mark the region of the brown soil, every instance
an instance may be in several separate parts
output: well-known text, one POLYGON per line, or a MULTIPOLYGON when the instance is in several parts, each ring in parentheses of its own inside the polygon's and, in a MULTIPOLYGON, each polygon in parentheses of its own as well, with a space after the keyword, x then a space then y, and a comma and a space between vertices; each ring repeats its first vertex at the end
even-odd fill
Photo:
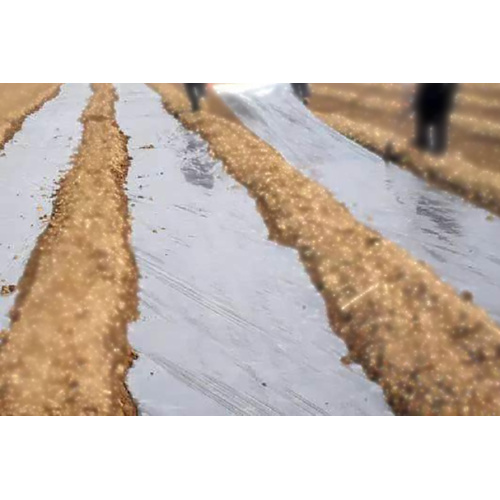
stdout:
POLYGON ((452 116, 450 131, 450 145, 448 153, 443 158, 417 152, 411 145, 414 126, 408 107, 411 86, 391 83, 371 83, 367 84, 313 84, 310 108, 324 121, 343 134, 382 155, 388 143, 392 143, 397 163, 440 186, 457 193, 478 205, 500 214, 500 84, 461 84, 455 111, 452 116))
POLYGON ((20 129, 25 118, 36 111, 47 101, 55 97, 59 92, 60 88, 60 84, 50 83, 0 83, 0 151, 15 134, 20 129))
POLYGON ((236 118, 215 112, 212 103, 197 115, 188 111, 188 102, 181 89, 171 84, 149 84, 162 96, 166 109, 179 118, 186 127, 199 133, 210 143, 212 154, 223 161, 228 172, 245 187, 256 202, 274 240, 297 249, 310 277, 324 298, 332 328, 346 343, 350 352, 349 359, 361 364, 367 374, 381 385, 388 401, 396 413, 420 415, 500 415, 500 330, 483 311, 474 305, 467 293, 460 296, 438 278, 426 265, 415 261, 403 250, 361 224, 329 192, 294 169, 274 150, 237 122, 236 118))
POLYGON ((82 143, 72 168, 61 182, 48 228, 39 239, 19 286, 19 294, 13 311, 10 331, 2 334, 4 342, 0 348, 0 415, 134 415, 136 410, 125 386, 125 376, 132 359, 132 352, 127 340, 127 323, 136 318, 138 276, 129 241, 130 227, 124 185, 129 165, 126 139, 115 122, 115 92, 111 84, 94 84, 94 93, 82 117, 84 127, 82 143))

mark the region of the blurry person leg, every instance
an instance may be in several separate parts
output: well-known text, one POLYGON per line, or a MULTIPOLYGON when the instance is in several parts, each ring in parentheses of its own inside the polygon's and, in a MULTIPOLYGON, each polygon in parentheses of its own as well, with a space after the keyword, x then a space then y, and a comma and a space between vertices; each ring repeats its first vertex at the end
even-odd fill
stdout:
POLYGON ((301 88, 301 94, 303 98, 309 98, 311 94, 310 87, 311 86, 307 83, 303 83, 299 84, 301 88))
POLYGON ((448 148, 450 119, 453 110, 458 89, 458 84, 454 83, 449 83, 444 85, 441 95, 441 99, 437 108, 434 122, 434 134, 433 149, 436 154, 445 154, 448 148))
POLYGON ((430 137, 431 127, 431 122, 424 112, 417 109, 415 116, 415 146, 422 151, 430 151, 431 149, 430 137))
POLYGON ((442 116, 437 117, 433 124, 433 142, 432 146, 433 152, 440 155, 446 153, 448 145, 448 139, 449 117, 447 111, 441 115, 442 116))
POLYGON ((307 105, 310 92, 309 87, 307 83, 292 83, 291 85, 293 93, 294 93, 296 97, 302 101, 305 105, 307 105))
POLYGON ((195 112, 199 111, 200 107, 199 106, 199 98, 197 86, 199 84, 193 83, 186 83, 184 84, 186 92, 191 104, 191 108, 193 112, 195 112))
POLYGON ((295 83, 291 83, 291 87, 293 92, 296 97, 300 98, 299 84, 295 83))
POLYGON ((200 98, 205 98, 206 96, 206 88, 207 84, 205 83, 197 83, 198 94, 200 98))
POLYGON ((305 105, 307 105, 308 104, 311 93, 310 91, 310 87, 308 83, 301 83, 301 90, 302 100, 305 105))

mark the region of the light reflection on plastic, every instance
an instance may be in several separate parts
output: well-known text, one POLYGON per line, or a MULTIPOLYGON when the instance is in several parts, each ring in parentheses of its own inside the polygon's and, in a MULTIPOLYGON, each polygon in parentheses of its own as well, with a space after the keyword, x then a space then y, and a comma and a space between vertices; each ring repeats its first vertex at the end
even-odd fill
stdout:
POLYGON ((214 88, 217 93, 243 93, 249 91, 258 91, 258 95, 268 95, 277 84, 275 83, 233 83, 231 84, 220 84, 214 85, 214 88))

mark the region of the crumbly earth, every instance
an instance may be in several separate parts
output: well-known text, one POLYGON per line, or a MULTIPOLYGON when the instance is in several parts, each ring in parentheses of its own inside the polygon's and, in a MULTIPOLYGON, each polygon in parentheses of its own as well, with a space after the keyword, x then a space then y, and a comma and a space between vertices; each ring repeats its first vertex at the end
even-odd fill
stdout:
POLYGON ((350 352, 348 361, 360 363, 367 374, 381 385, 388 401, 396 413, 418 415, 500 415, 500 330, 487 314, 472 303, 472 297, 467 292, 460 296, 449 286, 444 283, 424 264, 413 260, 409 254, 358 222, 329 191, 292 168, 278 153, 240 124, 220 102, 214 97, 208 107, 196 115, 190 112, 188 102, 180 87, 173 84, 158 83, 149 85, 162 96, 166 109, 181 120, 186 127, 201 134, 210 144, 212 153, 223 161, 228 172, 245 187, 253 198, 269 229, 270 238, 297 249, 305 267, 325 301, 332 328, 346 343, 350 352))
POLYGON ((396 162, 432 182, 461 195, 478 205, 500 214, 500 84, 461 84, 450 126, 450 145, 448 153, 443 158, 421 153, 411 146, 414 133, 414 119, 410 116, 409 105, 412 88, 411 84, 381 83, 363 84, 313 84, 310 108, 318 117, 343 134, 379 154, 384 154, 387 144, 392 144, 392 157, 396 162))
POLYGON ((51 83, 0 83, 0 150, 8 142, 21 127, 24 120, 28 115, 36 111, 47 101, 55 97, 59 92, 61 84, 51 83))
POLYGON ((111 84, 94 84, 94 93, 82 117, 84 126, 82 142, 72 168, 64 178, 58 191, 49 225, 38 241, 19 286, 19 295, 13 311, 10 331, 2 333, 3 341, 0 345, 0 415, 131 415, 137 412, 125 386, 125 375, 133 356, 127 340, 127 323, 136 318, 138 275, 130 244, 130 227, 124 185, 129 165, 126 139, 115 122, 115 91, 111 84))

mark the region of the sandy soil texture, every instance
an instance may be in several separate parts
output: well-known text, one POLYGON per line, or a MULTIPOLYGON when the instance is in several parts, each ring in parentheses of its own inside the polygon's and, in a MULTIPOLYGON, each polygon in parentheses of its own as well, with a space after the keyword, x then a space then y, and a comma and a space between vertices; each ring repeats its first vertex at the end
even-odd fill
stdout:
POLYGON ((346 208, 335 200, 330 192, 292 168, 275 150, 257 138, 234 119, 216 111, 222 104, 210 105, 198 114, 191 113, 185 96, 178 86, 171 84, 150 84, 163 98, 166 109, 180 119, 186 127, 199 133, 209 142, 213 154, 223 161, 228 172, 248 189, 269 229, 271 239, 296 248, 312 280, 324 298, 332 328, 347 344, 351 355, 346 361, 360 363, 367 374, 381 385, 388 401, 396 413, 420 415, 471 414, 500 414, 500 331, 484 312, 475 306, 467 292, 460 297, 423 264, 415 261, 404 251, 356 221, 346 208))
POLYGON ((0 83, 0 150, 8 142, 21 127, 22 123, 27 116, 37 110, 47 101, 55 97, 58 93, 60 88, 60 84, 52 83, 0 83))
POLYGON ((38 241, 19 286, 19 295, 13 312, 10 332, 2 332, 3 342, 0 348, 0 414, 29 415, 129 415, 137 412, 124 384, 126 372, 132 357, 127 338, 127 323, 137 316, 137 270, 129 243, 130 229, 124 185, 129 163, 126 138, 116 125, 114 106, 116 95, 111 84, 94 84, 94 93, 82 117, 84 128, 82 142, 72 168, 65 176, 58 191, 50 224, 38 241))
POLYGON ((500 84, 461 84, 456 107, 451 119, 449 152, 443 157, 436 157, 416 151, 411 144, 414 132, 414 122, 408 110, 412 86, 408 84, 382 83, 354 84, 313 84, 310 108, 319 117, 341 133, 379 154, 383 154, 387 144, 392 143, 397 163, 410 169, 419 175, 440 186, 457 193, 478 205, 500 214, 500 84))

